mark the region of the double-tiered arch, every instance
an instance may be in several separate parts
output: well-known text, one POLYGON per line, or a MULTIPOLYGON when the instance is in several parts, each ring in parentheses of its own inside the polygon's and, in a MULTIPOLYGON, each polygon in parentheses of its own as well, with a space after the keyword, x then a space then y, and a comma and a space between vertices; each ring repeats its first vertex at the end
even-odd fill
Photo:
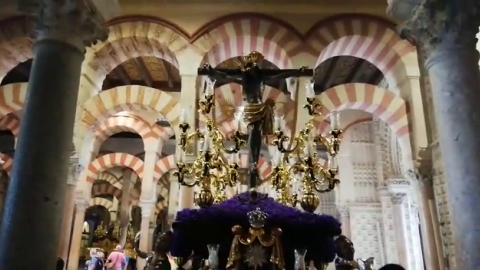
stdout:
POLYGON ((247 54, 253 51, 257 51, 263 54, 265 58, 279 68, 292 68, 291 57, 296 48, 303 42, 301 36, 291 26, 273 18, 256 14, 236 14, 223 17, 209 23, 197 34, 201 36, 194 43, 195 46, 206 52, 204 58, 204 62, 209 62, 213 67, 228 59, 247 54))
POLYGON ((107 41, 98 44, 88 49, 82 70, 82 81, 81 88, 88 89, 95 89, 98 93, 102 88, 103 80, 113 69, 127 60, 138 57, 147 56, 153 56, 164 60, 168 62, 178 69, 179 66, 176 54, 187 48, 189 44, 188 40, 183 36, 172 26, 152 19, 138 20, 133 20, 130 18, 120 18, 120 21, 111 21, 109 27, 110 33, 107 41))
MULTIPOLYGON (((333 111, 339 111, 351 109, 361 110, 369 113, 385 122, 396 136, 402 149, 404 161, 411 161, 411 150, 410 135, 406 102, 396 94, 392 92, 374 85, 358 83, 340 85, 327 90, 317 97, 319 101, 323 104, 323 109, 322 114, 326 116, 333 111)), ((321 128, 326 128, 329 126, 317 124, 321 128)), ((325 129, 318 131, 324 133, 325 129)))
POLYGON ((107 170, 117 166, 126 167, 132 169, 137 175, 141 180, 143 176, 144 164, 142 160, 132 155, 125 153, 114 153, 101 156, 94 160, 88 165, 87 170, 85 177, 86 182, 93 183, 98 177, 101 173, 107 170))
POLYGON ((389 89, 395 89, 403 84, 408 77, 408 74, 419 75, 416 50, 414 46, 407 41, 401 39, 390 22, 373 17, 364 15, 352 15, 348 16, 342 15, 329 18, 310 30, 308 42, 316 50, 318 57, 315 67, 317 67, 326 60, 336 56, 351 56, 363 59, 375 65, 384 75, 389 85, 389 89))
POLYGON ((168 120, 173 125, 178 124, 181 112, 181 106, 178 100, 167 93, 158 89, 136 85, 128 85, 114 88, 100 93, 94 96, 82 105, 82 116, 81 121, 85 126, 93 128, 100 125, 109 118, 124 111, 144 111, 157 112, 168 120))

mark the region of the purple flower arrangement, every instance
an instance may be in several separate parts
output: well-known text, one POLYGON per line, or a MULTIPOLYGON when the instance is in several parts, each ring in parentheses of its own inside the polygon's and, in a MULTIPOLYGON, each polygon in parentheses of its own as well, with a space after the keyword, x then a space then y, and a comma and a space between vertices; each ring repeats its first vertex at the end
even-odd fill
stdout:
POLYGON ((231 229, 234 225, 240 225, 245 229, 249 228, 247 213, 254 210, 258 207, 268 215, 267 223, 265 228, 281 228, 283 233, 281 239, 287 265, 292 264, 294 260, 293 255, 293 249, 308 249, 307 260, 313 260, 323 262, 332 262, 335 257, 333 238, 341 234, 341 224, 334 217, 327 215, 320 215, 303 212, 297 209, 280 204, 276 202, 265 194, 258 193, 254 196, 249 192, 245 192, 219 204, 201 209, 185 209, 178 212, 173 228, 174 238, 171 252, 173 256, 186 257, 191 255, 192 251, 198 256, 206 257, 206 244, 221 244, 220 261, 226 259, 233 236, 231 229))

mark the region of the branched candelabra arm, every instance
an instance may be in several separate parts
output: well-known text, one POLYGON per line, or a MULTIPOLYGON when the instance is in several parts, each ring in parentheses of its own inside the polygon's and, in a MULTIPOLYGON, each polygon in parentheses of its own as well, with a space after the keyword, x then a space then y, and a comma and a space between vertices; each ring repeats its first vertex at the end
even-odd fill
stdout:
POLYGON ((241 137, 245 134, 243 132, 238 130, 234 132, 234 134, 228 139, 233 141, 234 145, 231 147, 226 147, 224 143, 226 140, 225 136, 222 135, 220 131, 216 130, 215 130, 213 138, 214 143, 216 147, 227 154, 234 154, 238 153, 241 149, 242 147, 246 146, 246 141, 241 137))
POLYGON ((210 113, 215 105, 214 104, 214 95, 212 94, 205 94, 204 97, 204 99, 200 100, 198 104, 199 104, 200 109, 198 110, 200 114, 205 115, 211 114, 210 113))
POLYGON ((282 165, 279 165, 274 168, 272 175, 272 185, 275 190, 279 195, 277 199, 278 202, 286 205, 290 205, 294 207, 298 204, 297 194, 291 195, 290 193, 291 183, 292 178, 290 173, 290 169, 282 165))
POLYGON ((303 141, 300 134, 293 139, 295 143, 292 148, 287 148, 284 146, 286 142, 290 142, 290 137, 286 136, 284 132, 282 130, 278 129, 274 132, 275 139, 271 142, 271 145, 276 146, 279 152, 283 154, 289 154, 293 153, 298 154, 301 149, 303 145, 303 141))
POLYGON ((307 104, 306 104, 302 107, 307 110, 308 114, 312 117, 318 116, 321 115, 321 111, 322 105, 317 101, 315 97, 307 97, 306 100, 307 100, 307 104))
POLYGON ((223 177, 224 181, 228 186, 233 187, 240 181, 240 175, 237 171, 241 168, 240 167, 237 163, 231 163, 227 165, 225 163, 224 166, 225 170, 226 168, 226 172, 223 177))
POLYGON ((340 184, 340 180, 336 177, 337 171, 334 169, 328 169, 322 168, 319 164, 319 171, 320 179, 315 179, 313 187, 316 191, 320 193, 324 193, 329 192, 333 190, 337 184, 340 184))
POLYGON ((222 144, 224 152, 225 152, 228 154, 235 154, 239 152, 242 147, 246 146, 246 141, 241 137, 245 134, 242 131, 238 130, 234 132, 234 134, 228 139, 231 140, 234 142, 234 146, 227 148, 222 144))
POLYGON ((203 135, 199 129, 198 129, 194 132, 189 134, 188 131, 190 129, 190 125, 186 122, 179 123, 179 127, 181 131, 180 136, 180 140, 179 145, 182 151, 186 151, 188 146, 193 140, 198 139, 203 139, 203 135))
POLYGON ((177 162, 177 171, 174 172, 174 176, 178 178, 178 182, 182 185, 190 187, 192 187, 198 184, 198 180, 196 179, 192 182, 187 182, 185 181, 185 177, 191 175, 195 173, 195 164, 191 167, 189 169, 189 167, 186 163, 182 162, 177 162))

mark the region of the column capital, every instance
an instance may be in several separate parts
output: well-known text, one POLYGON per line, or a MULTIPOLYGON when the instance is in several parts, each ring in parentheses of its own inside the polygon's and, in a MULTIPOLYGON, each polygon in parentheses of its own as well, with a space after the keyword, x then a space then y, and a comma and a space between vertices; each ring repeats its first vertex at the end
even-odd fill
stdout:
POLYGON ((141 200, 138 205, 140 206, 141 210, 142 218, 149 218, 154 214, 155 208, 155 201, 143 201, 141 200))
POLYGON ((394 205, 398 205, 402 204, 407 196, 407 194, 405 193, 391 193, 390 196, 391 201, 394 205))
POLYGON ((79 212, 85 212, 90 206, 90 204, 86 201, 80 200, 76 200, 75 203, 76 211, 79 212))
POLYGON ((405 179, 388 179, 384 181, 384 183, 390 193, 408 193, 411 187, 411 180, 405 179))
POLYGON ((400 28, 401 37, 416 41, 420 45, 422 50, 427 57, 435 50, 441 47, 444 49, 457 47, 459 45, 465 45, 470 46, 475 50, 476 42, 476 34, 479 30, 480 22, 480 5, 478 2, 469 4, 462 0, 454 1, 425 0, 413 5, 413 1, 394 0, 389 2, 388 13, 392 16, 406 20, 400 28))
POLYGON ((100 13, 99 7, 105 5, 105 1, 112 5, 110 8, 114 8, 115 4, 110 0, 103 0, 103 4, 95 0, 19 0, 17 8, 21 11, 31 15, 33 19, 34 34, 38 40, 47 39, 51 39, 58 40, 76 47, 83 53, 85 48, 100 41, 108 40, 108 31, 104 24, 105 23, 104 14, 100 13))
POLYGON ((79 159, 77 158, 70 158, 69 165, 69 169, 67 179, 67 184, 70 185, 76 185, 78 182, 80 173, 82 172, 84 168, 83 166, 79 164, 79 159))

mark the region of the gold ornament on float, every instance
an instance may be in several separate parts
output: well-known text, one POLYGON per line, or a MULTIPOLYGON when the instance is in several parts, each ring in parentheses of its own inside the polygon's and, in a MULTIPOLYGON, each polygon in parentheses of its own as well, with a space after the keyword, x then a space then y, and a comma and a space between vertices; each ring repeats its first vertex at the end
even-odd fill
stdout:
POLYGON ((314 120, 319 117, 324 117, 321 113, 322 105, 316 100, 314 90, 314 83, 311 81, 306 84, 307 92, 307 103, 303 106, 307 111, 310 117, 307 121, 304 128, 292 139, 285 135, 281 117, 275 117, 275 124, 274 139, 271 144, 276 147, 277 152, 274 156, 272 160, 274 167, 272 175, 272 185, 278 193, 277 201, 283 204, 295 206, 299 203, 303 210, 312 213, 316 210, 319 205, 320 201, 316 192, 321 193, 332 191, 340 181, 337 177, 338 170, 336 157, 340 149, 341 137, 342 132, 339 127, 339 117, 338 112, 330 112, 331 130, 328 137, 321 134, 316 134, 316 129, 313 124, 314 120), (324 165, 321 162, 317 152, 317 146, 322 146, 326 147, 329 159, 328 164, 324 165), (291 191, 294 183, 298 180, 302 185, 302 195, 298 199, 298 195, 291 191), (293 144, 293 147, 284 147, 288 144, 293 144))
MULTIPOLYGON (((208 207, 215 203, 219 203, 227 199, 226 194, 226 188, 235 186, 239 181, 240 177, 238 171, 240 167, 238 158, 238 154, 241 148, 246 145, 246 141, 242 139, 243 133, 239 127, 230 138, 225 138, 216 126, 211 114, 212 108, 214 107, 213 92, 215 81, 208 79, 207 88, 203 99, 199 101, 199 112, 205 121, 205 129, 202 131, 198 129, 194 132, 189 134, 190 125, 186 121, 186 111, 182 111, 181 122, 178 127, 181 129, 179 146, 181 152, 177 160, 177 169, 174 173, 180 184, 189 187, 200 186, 201 190, 196 194, 194 199, 196 204, 201 207, 208 207), (186 158, 188 145, 197 140, 201 141, 201 149, 198 155, 191 165, 187 163, 186 158), (228 147, 223 143, 228 139, 233 142, 233 146, 228 147), (224 154, 230 155, 231 161, 227 162, 223 157, 224 154), (185 178, 194 178, 190 181, 185 178)), ((243 115, 238 113, 236 122, 240 122, 243 115)))

